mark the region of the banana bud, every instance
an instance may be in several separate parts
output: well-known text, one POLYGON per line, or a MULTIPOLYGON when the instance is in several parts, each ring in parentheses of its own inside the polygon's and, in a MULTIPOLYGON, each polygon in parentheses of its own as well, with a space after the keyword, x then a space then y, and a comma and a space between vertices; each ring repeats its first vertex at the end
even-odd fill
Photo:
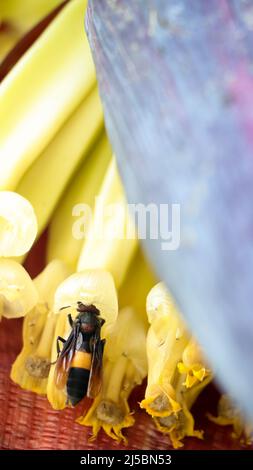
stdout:
POLYGON ((122 429, 132 426, 135 420, 129 408, 128 401, 129 396, 136 385, 140 384, 147 373, 146 345, 146 328, 144 323, 134 310, 130 308, 126 308, 120 311, 118 318, 110 335, 108 336, 105 348, 103 367, 103 385, 101 393, 95 400, 86 416, 78 419, 79 424, 92 427, 92 436, 91 440, 95 439, 100 429, 104 429, 107 435, 116 440, 126 442, 126 439, 122 432, 122 429))
MULTIPOLYGON (((51 360, 53 364, 57 358, 56 342, 58 335, 66 339, 69 335, 71 330, 67 317, 70 312, 74 320, 77 314, 76 305, 78 301, 88 305, 92 304, 96 306, 105 322, 102 328, 101 333, 102 337, 107 339, 113 327, 118 315, 118 302, 116 288, 112 277, 110 273, 103 270, 95 269, 73 274, 60 284, 56 291, 54 299, 54 313, 56 320, 56 325, 54 337, 51 350, 51 360), (59 311, 62 307, 70 306, 70 308, 59 311)), ((66 405, 66 396, 65 392, 56 388, 54 378, 55 365, 52 365, 49 376, 47 390, 47 396, 49 401, 54 409, 63 409, 66 405)))
POLYGON ((253 424, 245 422, 245 420, 242 415, 241 411, 228 395, 222 395, 219 401, 218 406, 218 416, 214 416, 209 413, 207 415, 210 420, 215 423, 222 426, 233 425, 233 430, 232 437, 239 439, 242 444, 251 445, 253 441, 253 424))
POLYGON ((37 302, 33 309, 28 313, 24 321, 23 328, 23 347, 12 367, 11 374, 11 379, 23 388, 29 390, 42 394, 46 394, 47 378, 49 373, 51 356, 51 347, 53 339, 56 322, 56 318, 52 311, 53 294, 57 287, 69 273, 65 265, 60 261, 54 259, 37 277, 34 281, 34 288, 37 294, 37 302))

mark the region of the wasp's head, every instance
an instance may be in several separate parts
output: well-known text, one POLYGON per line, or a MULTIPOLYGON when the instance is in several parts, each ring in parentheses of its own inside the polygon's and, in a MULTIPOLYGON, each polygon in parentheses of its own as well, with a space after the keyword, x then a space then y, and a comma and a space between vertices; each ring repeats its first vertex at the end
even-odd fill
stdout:
POLYGON ((96 316, 98 316, 100 315, 100 311, 92 304, 88 305, 83 304, 82 302, 78 301, 77 304, 77 312, 81 313, 85 313, 88 312, 96 316))
POLYGON ((77 308, 78 314, 76 318, 76 320, 80 322, 82 331, 85 332, 93 332, 96 328, 98 324, 98 322, 97 318, 100 314, 100 311, 93 305, 85 305, 81 302, 78 302, 78 306, 77 308))

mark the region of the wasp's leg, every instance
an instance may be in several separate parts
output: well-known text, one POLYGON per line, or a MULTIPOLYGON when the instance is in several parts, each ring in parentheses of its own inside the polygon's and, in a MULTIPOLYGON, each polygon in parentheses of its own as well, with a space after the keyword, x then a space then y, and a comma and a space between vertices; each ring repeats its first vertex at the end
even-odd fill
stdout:
POLYGON ((89 341, 89 348, 92 353, 96 340, 94 337, 95 336, 92 336, 89 341))
POLYGON ((105 321, 104 319, 100 319, 100 327, 102 327, 104 325, 105 321))
POLYGON ((58 357, 61 352, 59 343, 60 341, 64 344, 66 341, 65 339, 60 336, 58 336, 57 339, 57 355, 58 357))
POLYGON ((74 322, 72 318, 71 314, 68 314, 68 320, 71 327, 73 327, 73 324, 74 322))
POLYGON ((52 362, 51 361, 51 365, 55 365, 57 363, 59 356, 61 352, 59 342, 60 340, 63 344, 67 341, 65 339, 59 336, 58 336, 56 341, 57 353, 57 357, 56 361, 52 362))

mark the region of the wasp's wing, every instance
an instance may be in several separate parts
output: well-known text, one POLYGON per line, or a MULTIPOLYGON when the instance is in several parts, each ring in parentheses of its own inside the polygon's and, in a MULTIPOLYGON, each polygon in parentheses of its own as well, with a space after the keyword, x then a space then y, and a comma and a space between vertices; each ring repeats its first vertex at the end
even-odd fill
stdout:
POLYGON ((100 337, 95 339, 93 350, 92 361, 90 373, 89 383, 88 385, 87 396, 91 398, 95 398, 99 393, 101 389, 102 383, 102 370, 103 352, 105 343, 105 339, 101 340, 100 337))
POLYGON ((76 344, 79 333, 79 325, 75 325, 72 330, 68 338, 64 344, 63 348, 57 360, 54 374, 54 378, 57 389, 63 389, 67 381, 68 374, 74 354, 76 348, 76 344))

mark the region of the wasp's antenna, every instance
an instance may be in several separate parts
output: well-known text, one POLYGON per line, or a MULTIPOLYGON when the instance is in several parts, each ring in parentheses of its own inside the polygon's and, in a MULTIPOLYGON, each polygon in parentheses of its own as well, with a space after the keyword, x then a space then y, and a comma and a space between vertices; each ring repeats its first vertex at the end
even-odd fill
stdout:
POLYGON ((71 305, 67 306, 65 306, 60 308, 59 310, 62 311, 60 310, 66 309, 71 307, 71 305))

